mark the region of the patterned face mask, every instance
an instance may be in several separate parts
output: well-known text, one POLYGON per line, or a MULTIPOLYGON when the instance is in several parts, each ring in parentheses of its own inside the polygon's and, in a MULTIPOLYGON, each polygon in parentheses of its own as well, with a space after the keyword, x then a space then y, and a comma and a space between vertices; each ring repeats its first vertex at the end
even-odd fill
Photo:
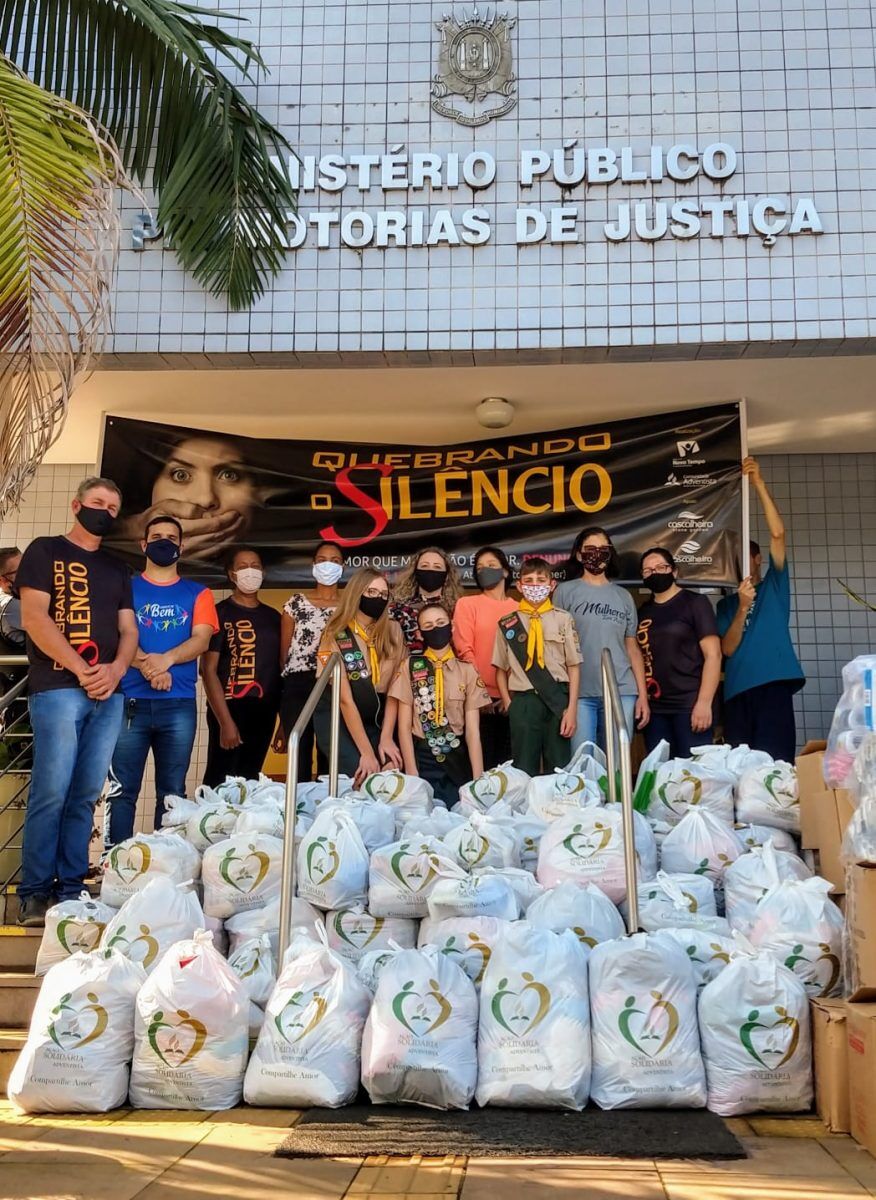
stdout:
POLYGON ((520 586, 520 591, 524 598, 532 605, 537 606, 544 602, 551 595, 551 588, 550 584, 529 584, 520 586))
POLYGON ((588 546, 583 548, 580 554, 580 560, 585 571, 591 574, 603 574, 611 557, 611 549, 607 546, 592 547, 588 546))

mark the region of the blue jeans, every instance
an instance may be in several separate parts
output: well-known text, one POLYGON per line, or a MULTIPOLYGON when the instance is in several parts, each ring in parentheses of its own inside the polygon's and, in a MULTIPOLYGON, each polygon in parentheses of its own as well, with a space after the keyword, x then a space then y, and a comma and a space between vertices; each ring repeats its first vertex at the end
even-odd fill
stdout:
POLYGON ((119 692, 103 702, 90 700, 81 688, 52 689, 31 695, 28 704, 34 739, 33 765, 23 835, 20 897, 56 895, 59 900, 78 897, 89 866, 89 848, 93 827, 93 811, 104 785, 122 720, 123 698, 119 692))
POLYGON ((112 759, 112 774, 115 782, 110 795, 109 837, 112 845, 133 836, 136 807, 149 750, 154 753, 156 801, 154 828, 159 828, 164 811, 164 798, 168 795, 185 796, 186 778, 195 738, 197 714, 195 698, 126 699, 121 732, 112 759))
MULTIPOLYGON (((603 701, 601 697, 579 697, 577 708, 577 728, 572 740, 573 750, 577 750, 586 741, 595 742, 600 748, 605 749, 605 731, 603 701)), ((634 713, 637 695, 622 695, 620 698, 630 738, 634 732, 634 713)))

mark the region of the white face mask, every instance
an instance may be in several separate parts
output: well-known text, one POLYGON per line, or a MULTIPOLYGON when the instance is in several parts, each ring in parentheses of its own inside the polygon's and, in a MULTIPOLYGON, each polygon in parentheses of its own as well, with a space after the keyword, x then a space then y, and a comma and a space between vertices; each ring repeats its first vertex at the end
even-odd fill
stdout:
POLYGON ((312 570, 313 577, 319 583, 327 586, 331 586, 339 582, 343 573, 343 566, 338 563, 330 561, 322 561, 314 564, 312 570))
POLYGON ((235 582, 238 589, 245 594, 253 594, 257 592, 262 585, 264 576, 262 570, 255 568, 242 568, 235 572, 235 582))

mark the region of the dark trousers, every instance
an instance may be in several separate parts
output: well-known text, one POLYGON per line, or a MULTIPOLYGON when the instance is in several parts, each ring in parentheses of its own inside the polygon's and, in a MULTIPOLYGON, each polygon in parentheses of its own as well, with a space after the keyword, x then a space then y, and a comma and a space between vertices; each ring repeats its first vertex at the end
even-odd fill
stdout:
POLYGON ((186 780, 196 733, 197 712, 195 698, 168 698, 146 699, 126 699, 121 729, 112 758, 111 775, 116 785, 109 792, 109 835, 112 845, 133 836, 136 807, 148 755, 151 749, 154 759, 156 800, 154 828, 159 829, 165 809, 164 798, 168 795, 185 796, 186 780))
POLYGON ((691 710, 685 710, 680 712, 664 713, 651 713, 650 719, 643 731, 647 752, 653 750, 659 741, 666 740, 670 747, 670 757, 688 758, 693 745, 707 745, 713 742, 713 731, 711 727, 705 731, 694 733, 691 728, 691 710))
MULTIPOLYGON (((449 808, 459 800, 459 783, 454 782, 441 763, 437 760, 423 738, 415 737, 414 742, 418 776, 432 785, 435 799, 442 802, 449 808)), ((471 779, 470 763, 468 771, 461 771, 466 776, 465 783, 471 779)))
MULTIPOLYGON (((280 704, 280 720, 287 739, 295 724, 316 682, 316 672, 293 672, 283 677, 280 704)), ((313 765, 313 758, 316 741, 312 720, 301 734, 299 746, 300 781, 308 781, 314 778, 313 765)), ((328 774, 328 760, 321 748, 316 747, 317 758, 316 775, 328 774)))
POLYGON ((480 719, 480 729, 484 768, 487 770, 509 761, 512 757, 510 727, 508 715, 500 712, 493 712, 482 709, 480 719))
POLYGON ((513 692, 509 715, 510 735, 513 754, 513 765, 531 775, 548 774, 567 765, 572 757, 571 740, 560 735, 561 716, 552 711, 535 691, 513 692))
POLYGON ((220 742, 220 725, 211 709, 207 709, 208 743, 208 753, 203 783, 214 788, 229 776, 256 779, 259 774, 272 739, 276 723, 277 705, 270 700, 262 699, 231 700, 226 701, 231 716, 240 734, 242 744, 232 749, 222 749, 220 742))
POLYGON ((793 703, 793 687, 788 681, 777 681, 749 689, 735 696, 724 703, 724 740, 732 745, 747 744, 752 748, 768 752, 773 758, 793 763, 796 752, 796 724, 793 703))

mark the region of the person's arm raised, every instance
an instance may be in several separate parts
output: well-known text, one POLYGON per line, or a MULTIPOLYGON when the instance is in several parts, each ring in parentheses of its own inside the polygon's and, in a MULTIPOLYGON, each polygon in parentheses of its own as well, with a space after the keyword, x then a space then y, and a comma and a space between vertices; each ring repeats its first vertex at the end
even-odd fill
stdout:
POLYGON ((784 568, 786 556, 786 532, 783 519, 762 477, 759 464, 754 457, 750 456, 743 461, 743 474, 749 478, 758 495, 770 535, 770 557, 774 566, 780 571, 784 568))

